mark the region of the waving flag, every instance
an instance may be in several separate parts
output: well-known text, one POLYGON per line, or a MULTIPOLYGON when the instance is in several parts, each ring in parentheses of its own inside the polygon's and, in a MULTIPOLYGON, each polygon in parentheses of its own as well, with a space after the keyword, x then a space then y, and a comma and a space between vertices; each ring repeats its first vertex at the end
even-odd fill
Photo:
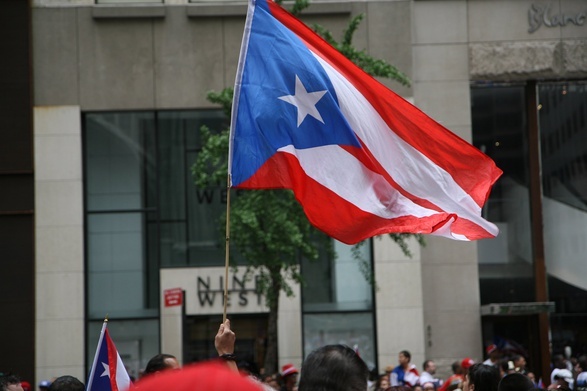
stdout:
POLYGON ((124 391, 128 390, 131 384, 130 378, 114 344, 109 335, 107 328, 107 321, 105 321, 102 328, 96 352, 87 384, 86 391, 124 391))
POLYGON ((230 140, 229 171, 232 186, 238 188, 287 188, 292 190, 313 225, 340 241, 351 244, 372 236, 390 232, 429 233, 462 240, 472 240, 497 236, 498 228, 481 217, 481 209, 501 171, 490 158, 436 122, 357 67, 300 21, 270 0, 252 0, 249 6, 235 86, 230 140))

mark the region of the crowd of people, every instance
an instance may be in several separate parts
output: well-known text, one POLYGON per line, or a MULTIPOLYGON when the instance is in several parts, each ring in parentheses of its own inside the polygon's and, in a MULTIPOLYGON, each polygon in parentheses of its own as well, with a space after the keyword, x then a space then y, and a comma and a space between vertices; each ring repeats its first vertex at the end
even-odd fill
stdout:
MULTIPOLYGON (((343 345, 326 345, 315 350, 306 357, 299 371, 292 363, 282 366, 280 373, 267 375, 262 378, 258 374, 249 372, 247 366, 238 366, 234 349, 236 337, 228 320, 221 324, 214 340, 219 359, 204 363, 186 365, 182 368, 177 358, 169 354, 158 354, 150 360, 140 378, 130 386, 133 391, 159 391, 163 390, 184 391, 329 391, 539 391, 544 389, 542 379, 536 379, 527 366, 526 359, 521 355, 504 356, 496 345, 487 346, 487 360, 478 364, 470 358, 454 362, 451 367, 452 374, 444 380, 435 375, 437 368, 434 360, 427 360, 423 363, 421 373, 411 361, 411 353, 405 349, 398 354, 398 366, 388 366, 381 375, 373 374, 354 349, 343 345)), ((587 355, 568 360, 562 355, 554 355, 548 390, 571 391, 587 391, 587 355)), ((64 375, 49 381, 42 381, 39 385, 39 391, 85 391, 85 384, 75 377, 64 375)), ((13 375, 0 373, 0 391, 34 391, 29 383, 13 375)))
POLYGON ((436 364, 431 360, 426 360, 422 365, 422 373, 411 362, 411 354, 407 351, 401 351, 398 356, 398 365, 386 367, 385 373, 378 376, 370 387, 371 391, 521 391, 540 390, 544 389, 566 391, 587 391, 587 355, 582 355, 577 358, 566 359, 564 355, 560 354, 553 355, 552 369, 549 380, 549 386, 545 388, 542 379, 537 379, 533 372, 527 367, 526 358, 520 354, 514 354, 505 356, 498 346, 491 344, 486 349, 487 359, 480 364, 469 358, 454 362, 451 366, 452 374, 445 380, 436 377, 436 364))

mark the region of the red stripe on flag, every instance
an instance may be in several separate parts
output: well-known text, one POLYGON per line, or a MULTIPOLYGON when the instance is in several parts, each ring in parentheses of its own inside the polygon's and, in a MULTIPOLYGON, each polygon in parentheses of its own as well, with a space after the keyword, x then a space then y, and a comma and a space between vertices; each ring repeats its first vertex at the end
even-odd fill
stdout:
POLYGON ((115 346, 109 335, 108 328, 105 331, 105 336, 107 344, 108 350, 108 361, 110 378, 110 382, 112 391, 119 391, 116 379, 117 373, 117 362, 118 364, 117 356, 118 354, 115 346))
MULTIPOLYGON (((389 233, 411 232, 416 233, 432 233, 454 219, 458 222, 464 221, 453 214, 439 213, 426 217, 406 216, 390 219, 386 219, 361 210, 332 191, 306 175, 295 156, 288 153, 278 152, 271 158, 250 178, 235 188, 271 188, 275 189, 286 188, 292 188, 296 198, 301 204, 310 222, 319 229, 345 243, 352 244, 373 236, 389 233)), ((488 233, 477 225, 469 222, 466 226, 467 237, 492 237, 488 233)))

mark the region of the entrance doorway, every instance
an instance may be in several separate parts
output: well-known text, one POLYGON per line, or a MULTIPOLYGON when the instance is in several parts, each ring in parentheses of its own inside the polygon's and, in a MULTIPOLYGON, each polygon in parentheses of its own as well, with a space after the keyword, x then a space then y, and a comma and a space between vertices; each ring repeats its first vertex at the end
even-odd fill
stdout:
MULTIPOLYGON (((230 316, 231 326, 236 335, 235 353, 240 365, 247 365, 253 373, 258 373, 259 369, 263 367, 266 349, 268 314, 235 314, 230 316)), ((218 356, 214 346, 214 338, 222 321, 222 316, 186 316, 184 331, 184 363, 191 363, 210 359, 218 356)))

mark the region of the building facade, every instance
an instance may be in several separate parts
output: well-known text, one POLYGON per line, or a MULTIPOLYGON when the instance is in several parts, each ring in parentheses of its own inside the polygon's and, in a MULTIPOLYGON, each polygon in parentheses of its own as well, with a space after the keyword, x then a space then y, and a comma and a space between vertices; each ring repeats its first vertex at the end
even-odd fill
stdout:
MULTIPOLYGON (((233 85, 246 13, 245 3, 175 0, 160 2, 69 0, 34 0, 27 6, 11 1, 30 29, 20 48, 30 55, 17 58, 32 71, 19 88, 33 96, 21 105, 31 118, 20 126, 5 142, 24 154, 8 154, 0 177, 15 191, 0 216, 0 232, 6 232, 6 250, 11 262, 8 276, 26 281, 18 298, 6 291, 3 311, 21 307, 17 320, 25 326, 2 333, 3 345, 15 349, 26 339, 23 358, 0 363, 36 381, 67 373, 85 380, 104 316, 110 317, 109 330, 130 372, 136 376, 151 356, 160 352, 173 353, 185 362, 207 358, 214 352, 212 339, 221 320, 224 250, 218 243, 218 215, 225 209, 226 191, 221 188, 197 189, 190 170, 201 145, 199 130, 203 124, 217 130, 227 125, 222 111, 206 99, 206 92, 233 85), (19 163, 26 152, 32 158, 19 163)), ((395 65, 413 80, 410 88, 382 81, 456 134, 488 153, 504 171, 485 208, 486 217, 499 225, 502 233, 496 239, 465 243, 427 236, 425 248, 412 241, 408 258, 389 238, 377 238, 361 248, 372 267, 378 286, 368 284, 346 246, 334 244, 338 257, 301 265, 307 284, 294 287, 293 297, 281 297, 279 320, 279 363, 300 364, 305 354, 324 343, 343 342, 357 347, 371 368, 397 364, 397 352, 407 348, 418 366, 427 358, 434 359, 444 375, 453 361, 468 357, 482 360, 484 346, 494 341, 518 345, 531 359, 530 364, 540 373, 541 352, 535 347, 540 337, 536 310, 528 310, 505 316, 482 312, 491 303, 542 302, 539 286, 547 286, 547 301, 555 301, 555 312, 548 315, 554 351, 568 346, 587 353, 587 284, 579 276, 585 271, 587 132, 587 6, 584 1, 389 0, 385 1, 314 2, 303 14, 304 22, 322 24, 340 38, 351 17, 364 12, 365 18, 355 36, 355 46, 395 65), (548 275, 541 279, 539 271, 542 261, 548 275)), ((255 279, 245 279, 242 263, 229 277, 231 316, 241 351, 250 352, 253 362, 263 358, 267 309, 255 290, 255 279)), ((7 116, 18 114, 5 102, 7 116)))

